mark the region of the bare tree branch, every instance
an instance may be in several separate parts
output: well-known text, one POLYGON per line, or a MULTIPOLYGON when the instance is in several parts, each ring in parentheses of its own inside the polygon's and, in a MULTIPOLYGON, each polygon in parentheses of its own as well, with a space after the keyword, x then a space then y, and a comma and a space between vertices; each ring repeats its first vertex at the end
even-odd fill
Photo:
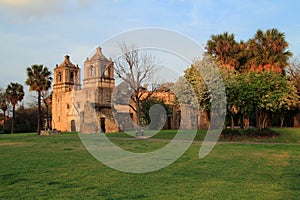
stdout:
POLYGON ((155 72, 159 70, 158 65, 156 58, 146 52, 141 50, 137 48, 133 45, 129 45, 125 43, 121 43, 119 46, 123 54, 119 58, 115 60, 115 72, 118 78, 119 78, 128 84, 129 88, 132 92, 131 99, 134 105, 129 105, 136 114, 136 123, 138 126, 138 133, 140 130, 140 115, 139 110, 140 102, 148 98, 152 95, 153 91, 149 91, 146 86, 151 82, 155 72), (144 84, 145 88, 142 88, 144 84))

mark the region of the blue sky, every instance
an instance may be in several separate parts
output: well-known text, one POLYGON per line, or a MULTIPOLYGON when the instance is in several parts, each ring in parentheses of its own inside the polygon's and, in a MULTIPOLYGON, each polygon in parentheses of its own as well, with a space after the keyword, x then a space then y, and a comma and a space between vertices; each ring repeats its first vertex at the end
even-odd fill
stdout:
POLYGON ((8 83, 14 81, 24 84, 26 77, 25 68, 35 64, 43 64, 53 70, 54 66, 62 62, 64 54, 70 54, 72 62, 81 66, 86 57, 91 55, 96 47, 100 45, 103 41, 121 32, 143 27, 159 27, 177 31, 191 37, 201 45, 205 44, 211 34, 218 34, 226 31, 235 34, 237 40, 246 40, 253 36, 257 29, 277 28, 286 34, 286 39, 290 45, 290 49, 296 57, 300 55, 300 16, 299 12, 300 4, 297 0, 244 0, 203 0, 195 1, 173 0, 167 1, 159 0, 139 1, 117 0, 110 1, 100 0, 0 0, 0 51, 1 57, 0 61, 1 73, 0 86, 5 88, 8 83))

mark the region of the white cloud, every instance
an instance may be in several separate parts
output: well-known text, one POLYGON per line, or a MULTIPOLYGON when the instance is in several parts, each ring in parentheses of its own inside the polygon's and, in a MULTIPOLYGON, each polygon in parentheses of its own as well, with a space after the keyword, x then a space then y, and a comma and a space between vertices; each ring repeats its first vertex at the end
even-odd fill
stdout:
POLYGON ((51 15, 63 14, 65 12, 75 9, 85 9, 97 1, 93 0, 68 0, 64 1, 58 0, 0 0, 0 6, 4 11, 13 12, 20 15, 28 17, 37 17, 51 15))
POLYGON ((29 17, 36 16, 40 16, 47 15, 53 13, 57 13, 61 11, 60 4, 61 4, 59 0, 44 1, 40 0, 0 0, 0 4, 2 8, 6 8, 5 11, 11 11, 15 13, 15 14, 19 14, 24 15, 29 17))
POLYGON ((35 1, 33 0, 12 0, 14 1, 8 0, 0 0, 0 3, 3 4, 4 4, 15 7, 22 6, 23 6, 29 3, 35 1))

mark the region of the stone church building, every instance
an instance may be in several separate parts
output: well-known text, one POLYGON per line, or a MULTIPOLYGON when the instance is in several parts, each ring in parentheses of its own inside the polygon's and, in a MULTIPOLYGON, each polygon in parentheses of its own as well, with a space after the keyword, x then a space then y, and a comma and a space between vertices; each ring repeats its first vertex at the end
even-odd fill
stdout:
MULTIPOLYGON (((114 68, 114 63, 112 59, 108 59, 104 56, 100 47, 98 47, 95 54, 91 58, 87 58, 84 62, 84 70, 83 85, 81 85, 81 70, 78 65, 74 65, 70 60, 70 56, 66 55, 63 62, 55 67, 54 72, 54 81, 52 99, 52 128, 60 131, 67 132, 95 133, 100 132, 115 132, 123 130, 130 130, 134 129, 133 119, 135 121, 135 114, 129 107, 128 102, 123 105, 112 103, 112 93, 118 91, 119 87, 115 89, 114 68)), ((191 120, 186 122, 181 119, 186 119, 195 118, 195 114, 191 112, 182 112, 171 103, 175 97, 174 93, 158 92, 152 95, 162 100, 167 104, 171 105, 173 110, 167 117, 164 129, 178 129, 180 125, 188 129, 194 128, 199 126, 199 119, 191 120)), ((197 114, 196 118, 199 118, 197 114)))
POLYGON ((103 54, 100 47, 98 47, 95 54, 90 58, 86 58, 84 65, 84 72, 83 87, 81 84, 81 71, 78 65, 74 65, 71 61, 69 56, 67 54, 64 60, 60 65, 56 65, 54 72, 54 80, 52 102, 52 128, 62 131, 99 132, 100 126, 103 131, 110 132, 114 132, 119 130, 113 118, 111 103, 111 95, 115 85, 113 61, 106 58, 103 54))

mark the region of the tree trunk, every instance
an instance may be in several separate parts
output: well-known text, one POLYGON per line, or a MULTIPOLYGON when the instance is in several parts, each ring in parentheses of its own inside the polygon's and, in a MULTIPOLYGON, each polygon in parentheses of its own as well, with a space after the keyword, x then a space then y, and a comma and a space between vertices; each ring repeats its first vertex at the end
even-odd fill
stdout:
POLYGON ((15 133, 14 132, 14 128, 15 114, 15 105, 13 105, 13 114, 11 126, 11 134, 15 133))
POLYGON ((243 128, 246 130, 250 129, 249 128, 250 122, 248 114, 243 114, 243 128))
POLYGON ((266 111, 262 110, 261 111, 257 110, 256 112, 257 124, 257 128, 260 130, 267 128, 268 121, 267 123, 268 116, 268 113, 266 111))
POLYGON ((6 117, 6 109, 4 109, 3 112, 3 118, 4 116, 3 121, 3 127, 5 127, 6 117))
POLYGON ((38 111, 37 115, 38 113, 37 118, 37 131, 38 135, 40 135, 41 129, 40 125, 40 121, 41 107, 41 100, 40 102, 41 98, 41 93, 42 92, 38 91, 38 111))
POLYGON ((264 112, 263 117, 263 129, 267 128, 268 124, 268 113, 266 112, 264 112))
POLYGON ((242 113, 239 117, 239 122, 241 130, 242 129, 244 129, 244 123, 243 119, 243 115, 242 113))
POLYGON ((210 122, 210 111, 205 111, 206 115, 207 127, 207 129, 211 129, 213 128, 209 126, 212 124, 210 122))
POLYGON ((49 130, 49 108, 47 103, 45 101, 46 111, 46 122, 47 130, 49 130))
POLYGON ((136 95, 135 99, 136 97, 136 123, 137 127, 136 136, 137 137, 139 136, 141 131, 140 128, 140 114, 139 101, 139 97, 136 95))
POLYGON ((284 122, 284 114, 281 114, 280 117, 280 127, 283 128, 284 122))
POLYGON ((231 120, 231 130, 235 129, 234 128, 234 118, 232 113, 230 114, 231 120))
POLYGON ((255 112, 256 116, 256 127, 261 130, 261 124, 260 121, 261 123, 260 116, 261 118, 260 113, 258 110, 258 109, 256 109, 256 114, 255 112))

